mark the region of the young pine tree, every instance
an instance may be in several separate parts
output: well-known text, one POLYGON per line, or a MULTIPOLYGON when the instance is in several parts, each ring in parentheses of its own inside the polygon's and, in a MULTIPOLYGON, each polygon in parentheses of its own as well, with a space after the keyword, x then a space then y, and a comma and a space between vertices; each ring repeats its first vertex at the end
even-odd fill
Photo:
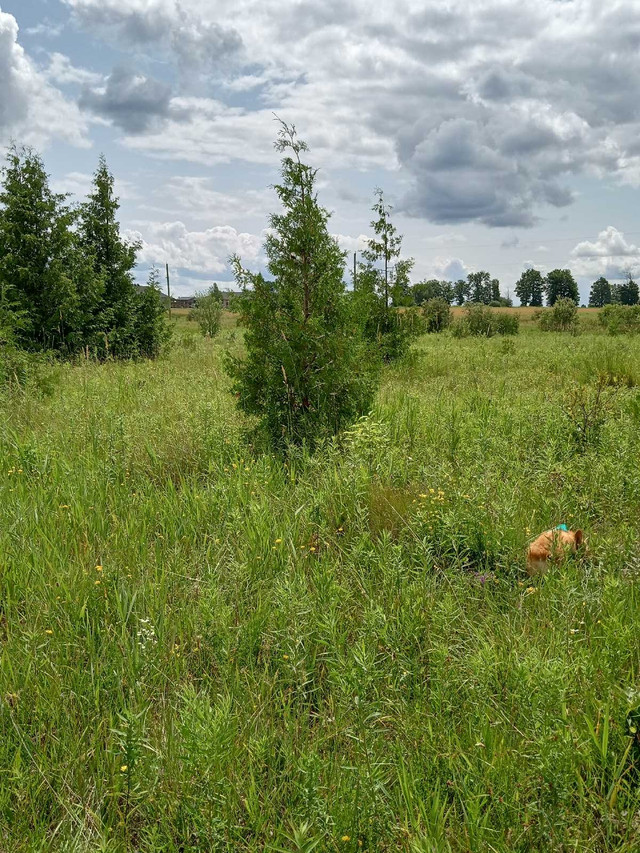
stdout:
POLYGON ((359 319, 365 338, 375 344, 383 360, 390 361, 404 354, 421 327, 418 316, 411 312, 398 312, 395 308, 412 304, 410 273, 414 263, 414 258, 400 259, 402 240, 391 220, 392 207, 385 203, 382 189, 375 189, 376 200, 372 208, 377 217, 370 223, 375 236, 371 238, 362 253, 365 261, 359 265, 356 290, 353 302, 356 315, 359 319))
POLYGON ((12 147, 8 154, 0 200, 0 285, 6 294, 11 287, 13 304, 21 319, 14 331, 19 346, 36 351, 54 350, 68 355, 80 347, 78 296, 75 284, 70 274, 74 252, 74 238, 71 229, 74 219, 73 213, 65 203, 66 196, 53 193, 41 158, 32 150, 12 147))
POLYGON ((92 258, 94 273, 101 283, 93 309, 91 324, 95 333, 92 343, 98 354, 119 357, 131 357, 137 354, 139 347, 135 326, 137 301, 132 273, 140 247, 139 243, 129 243, 122 239, 118 220, 119 200, 114 194, 114 179, 107 166, 105 158, 101 156, 93 180, 92 191, 80 210, 80 241, 87 255, 92 258))
POLYGON ((257 416, 272 446, 282 450, 290 443, 312 447, 321 439, 334 434, 369 408, 374 389, 371 363, 352 316, 343 281, 345 255, 328 232, 329 213, 318 204, 315 188, 316 171, 301 160, 308 147, 297 137, 295 129, 282 122, 275 147, 282 155, 281 182, 274 187, 284 210, 270 217, 271 232, 264 242, 272 281, 243 269, 239 257, 232 258, 237 283, 244 289, 240 301, 240 319, 245 328, 246 358, 227 357, 227 368, 234 381, 233 388, 243 412, 257 416))
POLYGON ((399 258, 402 240, 390 218, 392 207, 385 203, 382 189, 376 188, 375 193, 376 201, 371 209, 378 217, 370 222, 376 236, 370 239, 366 248, 362 253, 368 263, 372 267, 378 265, 379 281, 378 287, 384 300, 385 309, 389 309, 390 301, 390 291, 393 284, 390 280, 393 275, 392 264, 393 258, 399 258))
POLYGON ((154 358, 158 357, 171 338, 173 329, 167 322, 167 311, 160 285, 159 270, 154 266, 150 271, 147 282, 147 286, 137 291, 135 298, 135 329, 137 349, 137 354, 144 358, 154 358))

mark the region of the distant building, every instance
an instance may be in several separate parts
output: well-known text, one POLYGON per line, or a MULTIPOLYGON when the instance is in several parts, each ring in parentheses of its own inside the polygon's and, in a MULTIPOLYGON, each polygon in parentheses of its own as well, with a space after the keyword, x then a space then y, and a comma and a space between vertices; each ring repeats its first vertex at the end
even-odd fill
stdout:
MULTIPOLYGON (((197 295, 193 295, 189 296, 171 297, 171 307, 178 309, 192 309, 196 306, 197 295)), ((224 309, 228 310, 234 298, 242 294, 238 291, 219 291, 219 295, 224 309)))
POLYGON ((221 291, 222 304, 224 309, 228 310, 233 299, 240 296, 242 292, 236 291, 221 291))
POLYGON ((171 297, 171 307, 178 309, 191 309, 195 307, 196 300, 196 296, 186 296, 182 297, 171 297))

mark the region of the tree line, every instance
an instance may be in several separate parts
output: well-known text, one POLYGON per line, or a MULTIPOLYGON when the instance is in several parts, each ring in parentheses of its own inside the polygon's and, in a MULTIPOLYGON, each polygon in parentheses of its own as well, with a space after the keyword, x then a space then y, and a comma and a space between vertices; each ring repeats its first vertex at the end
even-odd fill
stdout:
MULTIPOLYGON (((556 269, 549 272, 544 278, 538 270, 532 268, 525 271, 516 284, 515 292, 523 306, 541 307, 545 297, 548 306, 554 306, 559 299, 569 299, 579 304, 579 293, 577 284, 569 269, 556 269)), ((602 307, 609 304, 636 305, 639 300, 638 286, 629 273, 627 281, 619 284, 611 284, 603 276, 593 283, 590 293, 589 307, 602 307)))
POLYGON ((80 353, 100 359, 115 358, 156 357, 170 336, 157 270, 151 270, 147 288, 136 287, 132 274, 140 244, 122 239, 117 218, 119 202, 114 193, 114 179, 101 155, 87 200, 76 206, 69 205, 68 195, 53 192, 41 158, 34 150, 13 146, 8 153, 0 194, 0 344, 32 352, 52 352, 67 358, 80 353))
POLYGON ((629 273, 627 280, 621 283, 610 283, 605 277, 601 277, 594 282, 590 290, 589 307, 603 307, 610 304, 625 305, 637 305, 639 302, 639 290, 638 285, 629 273))

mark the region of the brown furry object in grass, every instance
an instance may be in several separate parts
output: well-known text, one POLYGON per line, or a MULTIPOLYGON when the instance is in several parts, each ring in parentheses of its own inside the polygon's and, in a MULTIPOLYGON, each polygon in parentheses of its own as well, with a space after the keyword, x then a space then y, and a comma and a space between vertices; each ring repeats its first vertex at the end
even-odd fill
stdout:
POLYGON ((550 563, 559 562, 569 554, 575 552, 584 544, 583 530, 572 531, 559 528, 542 532, 529 546, 527 552, 527 571, 530 576, 545 574, 550 563))

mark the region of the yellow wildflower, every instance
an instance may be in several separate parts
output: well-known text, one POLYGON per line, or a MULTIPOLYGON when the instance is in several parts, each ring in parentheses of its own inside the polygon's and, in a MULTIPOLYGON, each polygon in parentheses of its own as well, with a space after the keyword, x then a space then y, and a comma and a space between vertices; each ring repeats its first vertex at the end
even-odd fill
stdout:
POLYGON ((120 771, 123 773, 127 771, 128 769, 128 765, 124 764, 122 766, 121 764, 120 771))
POLYGON ((46 629, 45 632, 46 634, 51 635, 54 633, 52 629, 46 629))

